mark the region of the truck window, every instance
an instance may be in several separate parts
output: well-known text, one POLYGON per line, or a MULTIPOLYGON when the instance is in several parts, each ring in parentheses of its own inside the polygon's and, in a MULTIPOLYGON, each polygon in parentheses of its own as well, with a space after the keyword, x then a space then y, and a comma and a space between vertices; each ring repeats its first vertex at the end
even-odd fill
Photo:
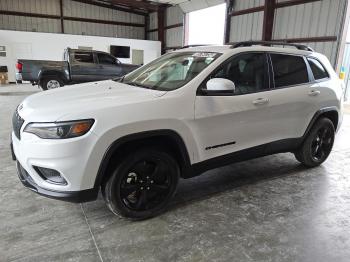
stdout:
POLYGON ((98 55, 98 60, 100 64, 114 64, 112 65, 116 64, 116 59, 113 57, 107 54, 100 53, 96 54, 98 55))
POLYGON ((74 57, 75 61, 79 62, 88 63, 94 63, 93 58, 93 54, 90 52, 76 52, 75 54, 74 52, 74 57))

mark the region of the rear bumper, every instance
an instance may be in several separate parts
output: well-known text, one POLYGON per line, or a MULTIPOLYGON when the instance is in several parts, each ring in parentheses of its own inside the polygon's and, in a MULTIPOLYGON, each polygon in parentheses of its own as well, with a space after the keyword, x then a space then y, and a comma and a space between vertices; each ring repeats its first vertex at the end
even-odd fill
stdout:
POLYGON ((18 161, 16 161, 17 171, 20 180, 24 186, 33 191, 43 196, 64 201, 76 203, 86 202, 96 200, 98 193, 98 191, 93 188, 91 189, 79 191, 57 191, 49 190, 39 187, 30 176, 28 173, 21 165, 18 161))

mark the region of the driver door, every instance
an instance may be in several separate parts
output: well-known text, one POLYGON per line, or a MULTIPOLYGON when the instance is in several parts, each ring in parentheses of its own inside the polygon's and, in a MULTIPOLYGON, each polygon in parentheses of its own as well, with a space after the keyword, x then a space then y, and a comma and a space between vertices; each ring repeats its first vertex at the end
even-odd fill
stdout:
MULTIPOLYGON (((208 79, 199 87, 195 103, 195 130, 198 138, 199 152, 198 161, 202 161, 227 154, 261 145, 269 142, 269 134, 273 128, 270 124, 270 119, 269 115, 271 109, 269 104, 270 94, 270 77, 268 73, 269 68, 268 63, 267 54, 259 52, 250 52, 233 56, 210 75, 208 79), (235 91, 226 93, 213 93, 206 90, 206 82, 212 78, 224 78, 233 81, 235 85, 235 91)), ((264 149, 259 147, 259 151, 264 149)))
POLYGON ((97 73, 98 74, 100 79, 110 79, 121 76, 123 75, 122 68, 115 57, 112 56, 104 53, 97 53, 97 57, 98 61, 99 69, 97 73))

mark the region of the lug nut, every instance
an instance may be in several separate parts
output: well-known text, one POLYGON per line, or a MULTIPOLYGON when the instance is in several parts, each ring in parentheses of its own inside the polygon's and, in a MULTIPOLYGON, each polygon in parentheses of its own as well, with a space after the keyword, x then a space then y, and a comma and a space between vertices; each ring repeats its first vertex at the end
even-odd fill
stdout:
POLYGON ((147 187, 147 190, 150 190, 150 187, 147 187))
POLYGON ((152 179, 151 183, 153 184, 154 182, 152 179))
POLYGON ((142 190, 145 188, 141 187, 141 191, 142 190))

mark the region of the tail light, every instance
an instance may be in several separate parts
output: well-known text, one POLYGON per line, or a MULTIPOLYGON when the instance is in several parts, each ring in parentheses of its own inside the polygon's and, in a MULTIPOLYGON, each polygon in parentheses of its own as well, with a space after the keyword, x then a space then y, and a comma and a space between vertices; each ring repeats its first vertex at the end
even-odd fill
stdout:
POLYGON ((20 73, 22 70, 23 64, 19 62, 16 64, 16 67, 20 73))

